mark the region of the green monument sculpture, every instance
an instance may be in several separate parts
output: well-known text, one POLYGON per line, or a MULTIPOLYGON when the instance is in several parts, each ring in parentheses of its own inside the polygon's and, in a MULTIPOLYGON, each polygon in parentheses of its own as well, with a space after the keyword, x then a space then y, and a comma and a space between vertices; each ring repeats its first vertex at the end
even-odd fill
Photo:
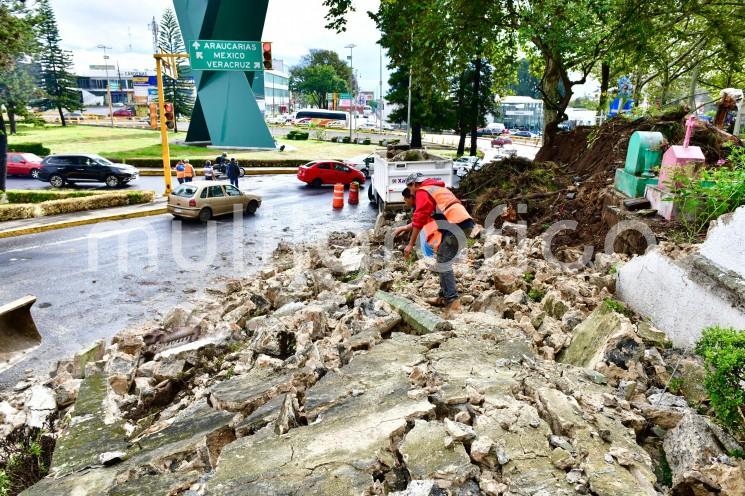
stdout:
POLYGON ((263 69, 263 64, 257 65, 255 57, 262 58, 261 41, 269 0, 173 0, 184 41, 190 53, 197 94, 196 100, 187 137, 187 143, 210 142, 213 146, 251 148, 275 148, 275 143, 267 127, 252 88, 256 77, 263 69))

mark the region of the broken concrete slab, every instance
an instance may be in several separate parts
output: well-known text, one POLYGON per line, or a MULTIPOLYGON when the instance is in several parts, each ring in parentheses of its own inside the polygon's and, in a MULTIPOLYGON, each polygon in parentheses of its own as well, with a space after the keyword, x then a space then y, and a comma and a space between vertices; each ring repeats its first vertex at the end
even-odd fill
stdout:
POLYGON ((425 334, 435 332, 443 332, 452 329, 452 324, 405 298, 382 291, 375 292, 375 298, 386 302, 399 311, 404 321, 414 329, 414 331, 420 334, 425 334))

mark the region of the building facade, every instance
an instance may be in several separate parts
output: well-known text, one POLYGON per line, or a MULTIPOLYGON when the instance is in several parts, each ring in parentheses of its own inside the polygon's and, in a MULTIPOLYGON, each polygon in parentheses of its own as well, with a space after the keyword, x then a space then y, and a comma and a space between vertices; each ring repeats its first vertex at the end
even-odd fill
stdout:
POLYGON ((499 110, 497 120, 501 119, 507 129, 522 129, 537 132, 542 132, 544 126, 543 117, 543 101, 529 97, 521 96, 508 96, 501 98, 499 105, 499 110))

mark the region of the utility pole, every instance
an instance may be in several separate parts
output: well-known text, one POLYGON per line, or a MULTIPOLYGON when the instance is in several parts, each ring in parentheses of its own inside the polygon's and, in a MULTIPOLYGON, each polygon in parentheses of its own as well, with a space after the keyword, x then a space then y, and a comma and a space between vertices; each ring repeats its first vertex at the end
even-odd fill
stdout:
POLYGON ((352 138, 353 128, 354 111, 353 108, 355 103, 354 84, 354 78, 353 55, 353 49, 357 46, 353 44, 350 44, 344 47, 350 50, 350 55, 349 57, 351 70, 350 83, 350 123, 349 132, 350 142, 352 138))
POLYGON ((412 74, 413 70, 410 62, 409 67, 409 79, 408 88, 407 123, 407 143, 411 146, 411 125, 412 103, 412 74))
POLYGON ((109 57, 107 54, 107 50, 113 49, 104 45, 98 45, 97 48, 102 49, 104 53, 104 65, 106 76, 106 88, 107 92, 110 117, 111 125, 112 129, 114 127, 113 108, 111 95, 110 82, 108 68, 108 63, 109 57))
POLYGON ((383 113, 383 93, 382 95, 383 87, 383 71, 382 67, 383 63, 383 58, 382 43, 380 46, 380 61, 379 68, 380 72, 379 85, 379 94, 378 107, 379 121, 380 133, 383 134, 383 123, 382 119, 383 113))

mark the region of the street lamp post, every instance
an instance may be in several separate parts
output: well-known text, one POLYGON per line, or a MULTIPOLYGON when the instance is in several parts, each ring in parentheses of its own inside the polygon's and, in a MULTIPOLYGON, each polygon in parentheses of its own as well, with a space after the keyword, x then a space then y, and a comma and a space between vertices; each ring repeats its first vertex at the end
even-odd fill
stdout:
POLYGON ((383 63, 383 58, 382 43, 380 46, 380 59, 379 72, 380 70, 379 87, 378 114, 380 132, 382 135, 383 131, 383 119, 382 121, 383 113, 383 97, 382 93, 383 89, 383 71, 382 67, 383 63))
POLYGON ((355 101, 354 88, 354 78, 353 55, 353 49, 357 46, 353 44, 350 44, 344 47, 350 50, 350 55, 349 57, 351 70, 350 81, 350 108, 349 106, 350 114, 350 123, 349 132, 350 142, 352 138, 354 114, 353 107, 355 101))
POLYGON ((110 117, 111 123, 111 127, 114 127, 113 110, 112 99, 111 95, 110 82, 108 68, 108 63, 109 57, 107 54, 107 50, 113 49, 104 45, 98 45, 97 48, 102 49, 104 53, 104 67, 106 75, 106 87, 109 104, 110 117))

